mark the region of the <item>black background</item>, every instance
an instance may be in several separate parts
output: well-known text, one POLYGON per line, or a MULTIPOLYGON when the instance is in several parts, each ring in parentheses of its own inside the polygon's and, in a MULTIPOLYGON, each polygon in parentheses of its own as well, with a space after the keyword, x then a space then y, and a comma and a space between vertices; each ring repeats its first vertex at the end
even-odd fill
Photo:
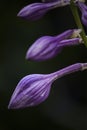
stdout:
MULTIPOLYGON (((1 0, 0 3, 0 130, 26 130, 39 129, 62 130, 86 130, 87 128, 87 90, 87 71, 74 73, 57 80, 53 83, 51 91, 49 96, 47 100, 38 106, 37 107, 22 109, 24 110, 8 110, 8 104, 11 96, 17 84, 21 78, 28 74, 37 73, 42 73, 47 74, 58 70, 64 67, 77 62, 87 62, 87 48, 83 45, 72 47, 64 48, 61 54, 50 60, 42 62, 33 62, 25 60, 25 55, 28 48, 36 39, 44 35, 55 35, 61 33, 66 30, 72 28, 76 28, 76 26, 69 6, 55 9, 50 11, 41 19, 35 22, 31 22, 18 18, 17 14, 21 8, 28 4, 35 2, 35 0, 13 0, 15 1, 7 0, 1 0)), ((85 29, 86 32, 86 26, 85 29)))

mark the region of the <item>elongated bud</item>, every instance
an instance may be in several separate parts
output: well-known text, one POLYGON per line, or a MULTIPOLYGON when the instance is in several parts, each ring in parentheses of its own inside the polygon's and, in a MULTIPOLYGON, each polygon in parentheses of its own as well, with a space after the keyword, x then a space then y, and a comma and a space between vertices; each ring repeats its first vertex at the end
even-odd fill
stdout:
POLYGON ((79 35, 80 35, 81 30, 77 29, 78 30, 80 31, 76 31, 76 29, 70 29, 72 30, 68 30, 61 34, 56 36, 44 36, 36 40, 32 46, 31 44, 31 46, 28 50, 26 55, 26 59, 31 60, 38 61, 42 61, 50 59, 54 57, 61 52, 64 47, 69 46, 76 45, 80 44, 82 40, 81 39, 79 35))
POLYGON ((69 0, 65 1, 67 2, 59 0, 58 1, 52 2, 48 3, 50 2, 46 3, 34 3, 26 6, 22 9, 20 11, 17 16, 27 19, 33 21, 31 20, 35 20, 39 19, 44 16, 46 12, 52 9, 63 6, 70 4, 69 0))
POLYGON ((49 74, 43 75, 45 74, 36 74, 28 75, 21 79, 16 88, 11 98, 8 108, 11 109, 16 109, 28 107, 39 105, 41 103, 46 100, 49 95, 52 83, 57 79, 71 73, 75 73, 74 72, 87 69, 87 63, 77 63, 72 65, 71 65, 60 70, 56 72, 49 74))

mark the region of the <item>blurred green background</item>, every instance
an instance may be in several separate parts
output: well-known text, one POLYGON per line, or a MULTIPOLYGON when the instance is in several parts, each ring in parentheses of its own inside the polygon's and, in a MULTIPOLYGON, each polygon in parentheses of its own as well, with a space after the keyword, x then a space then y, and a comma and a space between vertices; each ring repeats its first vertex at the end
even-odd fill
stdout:
MULTIPOLYGON (((72 47, 64 48, 62 52, 59 55, 52 59, 44 62, 33 62, 25 60, 25 55, 28 48, 36 39, 44 35, 55 35, 61 33, 66 30, 72 28, 76 28, 76 26, 69 7, 58 8, 54 10, 50 11, 41 19, 35 22, 31 22, 18 18, 17 14, 21 8, 30 3, 37 2, 34 0, 13 0, 15 1, 7 0, 0 0, 0 10, 1 14, 0 21, 0 130, 28 130, 37 129, 42 130, 40 129, 61 130, 87 130, 87 71, 81 72, 77 72, 64 77, 54 82, 49 96, 47 100, 38 106, 37 107, 22 109, 24 110, 8 110, 7 107, 12 94, 17 84, 21 78, 28 74, 37 73, 42 73, 47 74, 58 70, 64 67, 77 62, 87 62, 87 49, 83 45, 72 47)), ((87 32, 86 28, 85 29, 87 32)))

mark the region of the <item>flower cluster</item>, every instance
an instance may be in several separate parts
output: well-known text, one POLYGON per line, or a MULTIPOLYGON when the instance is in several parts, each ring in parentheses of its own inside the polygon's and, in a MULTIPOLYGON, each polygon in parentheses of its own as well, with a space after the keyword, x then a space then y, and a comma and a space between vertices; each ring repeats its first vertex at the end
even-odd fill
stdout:
MULTIPOLYGON (((87 63, 76 63, 72 65, 71 65, 60 70, 52 73, 50 74, 34 74, 28 75, 21 79, 16 88, 11 98, 10 102, 8 106, 9 109, 16 109, 28 107, 33 106, 35 106, 43 102, 49 95, 51 87, 53 82, 59 78, 60 78, 68 74, 73 73, 77 71, 83 70, 87 69, 87 63)), ((54 57, 60 53, 63 49, 64 47, 76 45, 85 44, 86 39, 83 31, 82 24, 80 29, 80 25, 78 29, 71 29, 67 30, 62 33, 55 36, 45 36, 41 37, 34 42, 28 50, 26 54, 26 59, 28 60, 41 61, 45 61, 54 57)), ((84 25, 87 26, 87 7, 84 0, 42 0, 42 2, 40 3, 34 3, 26 6, 19 12, 17 16, 27 19, 32 21, 37 20, 44 16, 46 13, 52 9, 69 5, 73 5, 77 8, 79 8, 82 14, 82 16, 81 18, 84 25)))

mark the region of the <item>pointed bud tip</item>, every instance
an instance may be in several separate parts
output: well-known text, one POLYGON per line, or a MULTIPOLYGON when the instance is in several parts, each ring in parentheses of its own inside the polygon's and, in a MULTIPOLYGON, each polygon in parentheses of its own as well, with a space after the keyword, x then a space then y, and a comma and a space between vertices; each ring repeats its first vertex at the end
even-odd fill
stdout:
POLYGON ((10 109, 10 103, 8 106, 8 109, 10 109))
POLYGON ((27 60, 31 60, 33 58, 31 57, 27 54, 26 53, 25 59, 27 60))
POLYGON ((12 102, 10 101, 8 105, 8 109, 14 109, 14 107, 12 106, 14 106, 12 102))
POLYGON ((9 103, 8 105, 8 109, 13 109, 12 105, 9 103))
POLYGON ((16 109, 20 109, 22 107, 20 107, 16 104, 13 102, 12 102, 8 104, 8 108, 9 110, 16 109))
POLYGON ((25 7, 19 11, 17 15, 19 17, 26 17, 27 13, 27 10, 25 10, 25 7))
POLYGON ((20 10, 17 15, 17 17, 23 17, 23 14, 20 10))
POLYGON ((20 11, 17 15, 17 17, 20 17, 20 11))

